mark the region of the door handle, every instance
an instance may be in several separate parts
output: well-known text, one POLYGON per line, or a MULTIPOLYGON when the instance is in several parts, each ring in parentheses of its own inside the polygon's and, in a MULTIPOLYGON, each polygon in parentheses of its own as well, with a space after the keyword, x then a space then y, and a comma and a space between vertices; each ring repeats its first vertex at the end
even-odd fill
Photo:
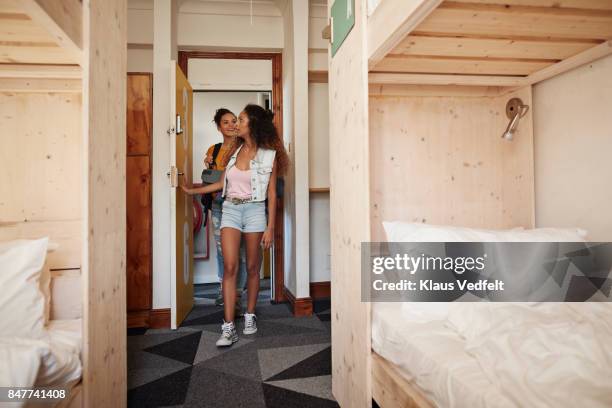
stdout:
POLYGON ((178 187, 179 184, 178 181, 179 176, 184 176, 185 174, 184 172, 180 172, 175 166, 171 166, 170 171, 165 174, 170 178, 170 181, 171 187, 178 187))

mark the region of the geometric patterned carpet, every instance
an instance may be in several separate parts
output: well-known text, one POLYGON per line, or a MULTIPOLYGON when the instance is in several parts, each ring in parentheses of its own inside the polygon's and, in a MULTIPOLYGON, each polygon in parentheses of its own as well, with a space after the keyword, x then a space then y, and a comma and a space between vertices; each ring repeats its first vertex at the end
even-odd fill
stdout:
POLYGON ((263 280, 256 312, 258 331, 255 335, 246 336, 242 334, 243 318, 236 319, 239 341, 230 348, 216 348, 215 343, 219 336, 223 314, 222 308, 213 304, 218 285, 195 285, 196 305, 180 328, 175 331, 164 329, 129 329, 128 334, 128 407, 195 407, 312 408, 338 407, 331 393, 331 338, 329 301, 317 301, 314 305, 315 313, 312 317, 294 318, 286 304, 271 305, 269 298, 269 285, 263 280))

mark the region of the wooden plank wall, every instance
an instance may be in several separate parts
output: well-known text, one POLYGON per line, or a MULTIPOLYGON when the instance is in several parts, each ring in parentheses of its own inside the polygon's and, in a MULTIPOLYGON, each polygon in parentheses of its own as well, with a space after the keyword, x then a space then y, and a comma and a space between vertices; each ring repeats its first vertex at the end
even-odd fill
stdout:
POLYGON ((450 96, 441 96, 443 89, 428 90, 416 87, 406 96, 370 96, 370 116, 372 220, 372 240, 386 240, 381 222, 395 220, 422 223, 487 228, 534 227, 534 192, 533 125, 531 111, 520 121, 519 131, 512 142, 503 140, 501 136, 509 122, 505 112, 506 102, 514 96, 520 96, 525 104, 531 105, 531 86, 503 96, 491 95, 486 88, 465 89, 462 95, 455 89, 449 89, 450 96))
POLYGON ((31 239, 46 236, 59 245, 59 249, 49 254, 50 269, 78 269, 81 265, 82 184, 81 157, 82 153, 81 126, 81 94, 8 93, 4 91, 0 96, 0 160, 2 167, 0 174, 0 240, 27 238, 31 239))
POLYGON ((125 407, 127 402, 126 325, 126 150, 126 138, 127 0, 83 0, 84 73, 83 82, 85 159, 86 179, 85 186, 86 214, 84 231, 87 237, 87 244, 84 252, 85 302, 84 306, 83 393, 83 405, 88 408, 103 407, 125 407))
POLYGON ((371 375, 370 354, 371 346, 370 305, 361 301, 360 243, 370 241, 369 206, 368 87, 365 0, 356 0, 355 5, 355 25, 339 51, 330 62, 329 72, 330 118, 330 152, 334 152, 330 167, 331 282, 332 322, 332 392, 341 407, 371 407, 371 375))

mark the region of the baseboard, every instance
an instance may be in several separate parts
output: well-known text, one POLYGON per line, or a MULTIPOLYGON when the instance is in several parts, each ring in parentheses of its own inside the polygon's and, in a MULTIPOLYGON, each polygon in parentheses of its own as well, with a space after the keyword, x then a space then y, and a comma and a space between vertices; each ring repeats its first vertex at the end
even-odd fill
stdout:
POLYGON ((134 328, 149 327, 150 314, 150 310, 145 310, 143 311, 131 311, 127 313, 127 328, 134 328))
POLYGON ((331 297, 331 285, 330 281, 326 281, 322 282, 310 282, 310 294, 312 299, 325 299, 331 297))
POLYGON ((170 307, 165 309, 154 309, 150 311, 149 328, 156 329, 171 328, 171 311, 170 307))
POLYGON ((303 298, 296 298, 285 286, 283 290, 284 295, 288 300, 293 313, 295 317, 299 317, 310 316, 313 314, 313 305, 311 297, 303 298))
POLYGON ((168 307, 167 309, 157 309, 141 311, 132 311, 127 313, 127 327, 130 328, 143 328, 141 327, 150 328, 170 328, 171 311, 168 307))

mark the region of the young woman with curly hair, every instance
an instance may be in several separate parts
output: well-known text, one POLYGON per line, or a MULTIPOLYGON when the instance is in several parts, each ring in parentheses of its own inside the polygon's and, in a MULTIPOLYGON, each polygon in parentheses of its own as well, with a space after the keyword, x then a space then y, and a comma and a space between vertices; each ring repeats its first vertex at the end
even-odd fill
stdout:
POLYGON ((259 289, 259 272, 262 258, 261 247, 269 249, 273 241, 276 210, 276 175, 285 173, 289 164, 289 160, 283 144, 273 123, 273 113, 257 105, 250 104, 240 113, 236 138, 225 158, 225 170, 219 182, 199 188, 191 188, 181 186, 187 194, 201 194, 222 190, 224 199, 221 226, 221 243, 224 261, 223 290, 224 300, 224 319, 221 336, 217 342, 217 346, 231 346, 238 338, 234 322, 234 306, 236 295, 236 278, 238 267, 241 238, 245 240, 247 264, 247 311, 244 315, 245 320, 244 335, 254 334, 257 330, 255 311, 259 289), (266 217, 266 198, 268 203, 267 220, 266 217))

